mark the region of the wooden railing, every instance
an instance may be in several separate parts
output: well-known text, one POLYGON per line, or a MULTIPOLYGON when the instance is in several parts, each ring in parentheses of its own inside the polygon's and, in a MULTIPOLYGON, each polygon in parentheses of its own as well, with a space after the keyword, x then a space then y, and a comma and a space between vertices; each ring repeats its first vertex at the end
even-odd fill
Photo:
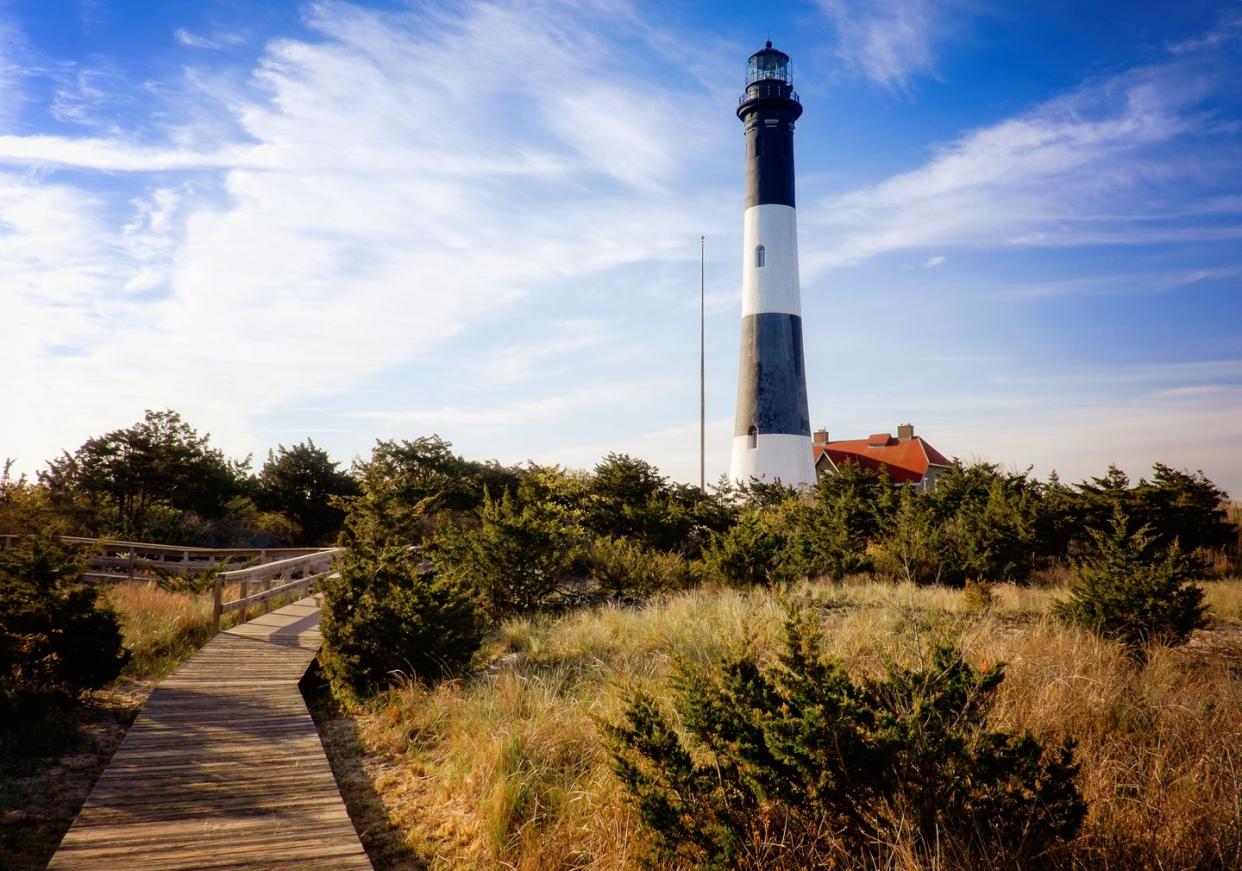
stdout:
MULTIPOLYGON (((63 536, 62 540, 67 544, 84 546, 95 551, 88 561, 88 570, 83 577, 89 580, 130 580, 164 572, 181 575, 195 575, 224 565, 255 560, 265 562, 321 553, 322 548, 222 548, 190 547, 72 536, 63 536)), ((0 539, 0 551, 14 546, 19 536, 3 535, 0 539)))
POLYGON ((224 572, 215 577, 213 592, 213 630, 219 632, 222 615, 233 611, 241 611, 240 620, 246 622, 251 607, 262 605, 264 614, 270 609, 272 599, 283 594, 296 592, 304 594, 312 592, 319 582, 333 573, 332 564, 342 549, 329 547, 311 553, 265 563, 253 567, 224 572), (235 584, 239 585, 239 597, 229 602, 223 602, 224 589, 235 584), (261 587, 258 592, 250 593, 252 586, 261 587))

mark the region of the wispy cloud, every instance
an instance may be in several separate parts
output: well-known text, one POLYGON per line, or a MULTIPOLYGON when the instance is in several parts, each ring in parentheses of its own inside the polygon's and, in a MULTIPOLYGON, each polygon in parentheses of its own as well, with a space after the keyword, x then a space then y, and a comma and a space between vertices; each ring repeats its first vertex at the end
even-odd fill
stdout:
POLYGON ((211 39, 197 35, 184 28, 177 28, 174 32, 174 38, 180 43, 189 47, 204 49, 215 50, 220 48, 221 44, 211 39))
MULTIPOLYGON (((0 163, 40 169, 39 175, 4 175, 0 206, 11 229, 0 237, 0 282, 18 291, 3 320, 5 368, 20 385, 14 401, 41 421, 3 449, 31 464, 52 446, 75 444, 99 427, 123 424, 147 407, 171 406, 207 421, 224 444, 250 445, 254 419, 279 407, 341 392, 371 376, 408 365, 432 380, 441 374, 416 362, 472 326, 500 318, 518 299, 572 291, 585 277, 681 255, 694 203, 662 193, 705 141, 706 112, 637 112, 640 106, 677 104, 677 83, 636 78, 620 60, 619 40, 636 39, 628 12, 552 1, 537 16, 523 3, 477 4, 459 14, 370 10, 343 3, 316 3, 305 12, 315 40, 278 39, 268 45, 247 91, 205 76, 199 92, 186 91, 184 114, 138 136, 0 136, 0 163), (41 173, 57 169, 158 174, 123 198, 78 181, 49 182, 41 173), (220 143, 217 124, 201 124, 225 107, 243 135, 220 143), (547 71, 574 69, 573 89, 547 71), (489 58, 486 64, 445 64, 444 58, 489 58)), ((603 340, 604 321, 574 316, 570 308, 546 347, 510 346, 514 379, 603 340)), ((563 398, 510 409, 508 419, 563 408, 563 398)), ((465 405, 424 418, 467 422, 474 413, 465 405)))
POLYGON ((1132 272, 1086 276, 1049 281, 1016 283, 996 288, 993 294, 1002 298, 1023 298, 1080 295, 1116 295, 1153 294, 1213 281, 1226 281, 1242 278, 1242 265, 1194 269, 1174 272, 1164 271, 1132 272))
POLYGON ((924 268, 930 269, 938 267, 944 264, 946 260, 945 255, 935 255, 928 258, 923 264, 924 268))
POLYGON ((868 187, 825 199, 804 212, 811 231, 840 241, 823 246, 806 258, 810 268, 857 263, 889 251, 936 246, 999 247, 1143 244, 1163 241, 1232 240, 1242 235, 1242 211, 1237 198, 1242 179, 1236 175, 1230 127, 1221 125, 1206 103, 1232 85, 1237 67, 1210 54, 1183 55, 1094 82, 995 125, 975 130, 937 149, 928 164, 868 187), (1189 224, 1178 215, 1196 207, 1199 181, 1210 176, 1216 185, 1216 220, 1209 224, 1189 224))
POLYGON ((836 55, 849 66, 885 88, 898 91, 907 90, 913 77, 935 72, 937 43, 951 35, 954 4, 937 3, 932 0, 889 0, 880 4, 863 0, 818 0, 818 4, 833 25, 837 35, 836 55))

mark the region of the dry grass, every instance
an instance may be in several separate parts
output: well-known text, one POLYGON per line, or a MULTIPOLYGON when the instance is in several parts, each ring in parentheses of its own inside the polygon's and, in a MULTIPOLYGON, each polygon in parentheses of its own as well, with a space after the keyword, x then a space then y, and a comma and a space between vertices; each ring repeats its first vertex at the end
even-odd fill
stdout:
POLYGON ((124 673, 135 678, 161 677, 167 675, 182 661, 190 656, 211 637, 212 607, 210 595, 166 591, 152 582, 132 581, 107 586, 105 596, 120 617, 124 644, 131 656, 124 673))
MULTIPOLYGON (((769 654, 779 646, 782 604, 766 591, 699 590, 641 609, 598 608, 553 618, 510 621, 501 629, 476 676, 430 689, 411 684, 391 691, 357 713, 361 745, 382 761, 374 787, 410 851, 434 868, 638 868, 646 838, 610 769, 597 723, 618 718, 626 688, 640 686, 667 697, 667 676, 674 657, 706 662, 741 644, 769 654)), ((1081 868, 1234 868, 1242 866, 1242 644, 1242 580, 1209 584, 1209 600, 1219 623, 1184 649, 1156 652, 1145 669, 1135 665, 1114 645, 1052 621, 1045 615, 1058 590, 996 585, 991 607, 973 610, 961 591, 856 581, 845 586, 811 585, 797 593, 814 597, 823 611, 831 651, 859 670, 880 669, 886 662, 919 660, 936 640, 956 639, 974 663, 1009 663, 993 718, 997 727, 1031 730, 1044 739, 1077 738, 1082 790, 1092 809, 1074 849, 1071 864, 1081 868)), ((919 867, 899 840, 884 868, 919 867)))
MULTIPOLYGON (((132 654, 122 676, 136 679, 159 678, 166 676, 212 638, 212 597, 210 593, 175 592, 164 589, 151 581, 127 581, 106 586, 104 596, 120 616, 124 646, 132 654)), ((270 608, 275 609, 299 598, 301 594, 287 594, 273 599, 270 608)), ((227 628, 237 622, 240 616, 238 612, 223 614, 222 627, 227 628)), ((224 600, 228 602, 238 596, 238 588, 234 585, 225 587, 224 600)), ((252 618, 259 612, 256 608, 249 613, 252 618)))

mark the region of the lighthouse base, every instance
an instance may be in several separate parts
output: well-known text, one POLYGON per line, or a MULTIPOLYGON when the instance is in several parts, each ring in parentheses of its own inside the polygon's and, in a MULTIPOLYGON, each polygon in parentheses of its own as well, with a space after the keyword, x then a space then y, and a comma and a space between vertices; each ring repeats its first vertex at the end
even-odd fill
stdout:
POLYGON ((770 434, 759 434, 755 440, 755 446, 751 448, 751 437, 747 435, 735 436, 732 447, 730 478, 735 484, 750 484, 752 477, 765 484, 780 482, 789 487, 812 486, 816 480, 812 456, 812 441, 810 435, 770 434))

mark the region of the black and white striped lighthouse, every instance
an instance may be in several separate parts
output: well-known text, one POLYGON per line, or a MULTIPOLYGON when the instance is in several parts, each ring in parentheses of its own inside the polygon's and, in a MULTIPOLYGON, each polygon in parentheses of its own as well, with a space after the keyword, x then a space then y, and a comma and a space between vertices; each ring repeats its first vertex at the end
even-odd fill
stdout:
POLYGON ((736 112, 745 129, 746 157, 741 340, 738 394, 730 476, 736 483, 748 483, 752 478, 794 486, 815 482, 804 363, 797 246, 793 144, 794 127, 803 110, 793 88, 789 56, 768 44, 749 58, 746 89, 736 112))

